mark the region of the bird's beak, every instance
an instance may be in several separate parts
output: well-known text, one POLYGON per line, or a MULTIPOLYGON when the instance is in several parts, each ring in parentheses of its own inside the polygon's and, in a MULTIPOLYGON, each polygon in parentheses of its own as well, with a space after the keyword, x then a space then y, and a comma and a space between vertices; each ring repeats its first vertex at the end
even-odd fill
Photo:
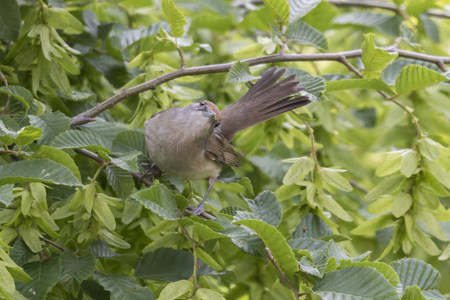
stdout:
POLYGON ((209 111, 205 111, 204 113, 203 111, 203 115, 204 115, 209 118, 211 118, 215 116, 216 114, 213 112, 209 111))

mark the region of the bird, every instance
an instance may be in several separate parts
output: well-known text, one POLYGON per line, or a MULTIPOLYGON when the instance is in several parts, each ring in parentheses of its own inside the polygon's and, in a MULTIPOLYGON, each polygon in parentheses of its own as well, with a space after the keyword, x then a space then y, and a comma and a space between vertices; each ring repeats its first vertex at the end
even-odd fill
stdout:
POLYGON ((224 164, 236 167, 242 166, 231 142, 237 132, 265 121, 284 113, 308 104, 311 102, 307 96, 300 96, 296 94, 305 89, 300 86, 300 82, 296 80, 296 76, 292 75, 280 80, 287 71, 283 68, 273 67, 266 71, 244 96, 234 103, 220 111, 214 103, 205 100, 182 107, 169 108, 152 115, 145 123, 144 128, 145 140, 149 156, 152 162, 165 172, 186 180, 208 179, 208 188, 200 204, 190 212, 194 215, 202 215, 207 197, 218 177, 224 164))

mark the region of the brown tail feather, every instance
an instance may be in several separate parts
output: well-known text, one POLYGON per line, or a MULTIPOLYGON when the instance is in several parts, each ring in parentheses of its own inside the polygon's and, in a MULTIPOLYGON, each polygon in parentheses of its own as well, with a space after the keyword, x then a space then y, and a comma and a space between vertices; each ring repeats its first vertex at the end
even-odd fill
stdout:
POLYGON ((306 97, 290 98, 303 89, 299 85, 300 82, 295 80, 295 75, 292 75, 280 81, 278 81, 285 73, 287 69, 279 69, 275 67, 265 72, 261 78, 240 100, 226 108, 221 112, 222 118, 219 128, 227 139, 231 140, 235 134, 239 131, 262 122, 299 107, 309 104, 311 101, 306 97))

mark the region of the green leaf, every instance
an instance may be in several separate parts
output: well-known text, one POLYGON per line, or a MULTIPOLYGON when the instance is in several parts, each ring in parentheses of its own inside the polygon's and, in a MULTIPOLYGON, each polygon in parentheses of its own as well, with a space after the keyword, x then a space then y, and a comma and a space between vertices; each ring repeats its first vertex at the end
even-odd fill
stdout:
POLYGON ((162 87, 169 95, 178 100, 183 101, 189 100, 190 101, 196 100, 201 98, 204 97, 204 92, 200 90, 195 89, 180 85, 168 85, 162 87))
POLYGON ((303 238, 309 238, 320 239, 324 237, 329 236, 333 234, 331 227, 324 223, 322 219, 318 216, 309 212, 307 215, 303 217, 300 224, 296 228, 294 232, 291 237, 292 239, 303 238))
POLYGON ((418 286, 409 286, 405 291, 405 292, 402 297, 402 300, 426 300, 426 299, 418 286))
POLYGON ((326 250, 328 243, 324 241, 311 238, 297 238, 293 239, 290 239, 288 243, 293 249, 306 250, 310 251, 310 252, 318 250, 326 250))
POLYGON ((0 202, 6 205, 7 208, 12 203, 13 199, 13 189, 14 185, 12 184, 6 184, 1 186, 0 187, 0 202))
MULTIPOLYGON (((324 78, 320 76, 315 76, 305 75, 296 78, 300 81, 302 87, 306 90, 301 93, 309 97, 310 100, 314 102, 324 101, 327 99, 325 95, 324 96, 324 92, 326 92, 326 87, 324 78)), ((318 147, 322 146, 318 144, 318 147)))
POLYGON ((208 289, 202 288, 196 292, 196 296, 195 299, 200 300, 226 300, 221 294, 215 291, 208 289))
POLYGON ((244 198, 247 202, 250 208, 257 218, 258 219, 267 223, 277 228, 281 220, 281 207, 278 200, 273 192, 269 191, 263 191, 254 199, 250 199, 244 198))
POLYGON ((184 295, 186 296, 191 295, 194 289, 193 284, 193 282, 186 280, 181 280, 179 281, 173 282, 168 284, 161 292, 160 297, 159 295, 158 300, 175 300, 184 295))
POLYGON ((42 249, 42 245, 40 240, 39 237, 38 231, 30 226, 25 224, 21 224, 18 228, 18 232, 19 234, 30 249, 32 252, 36 253, 40 252, 42 249))
POLYGON ((419 17, 426 35, 430 38, 433 42, 438 43, 440 42, 440 35, 439 28, 435 22, 425 13, 421 13, 419 17))
MULTIPOLYGON (((189 279, 192 275, 194 263, 194 258, 192 253, 186 251, 169 248, 160 248, 154 251, 146 253, 139 261, 136 267, 135 276, 139 278, 153 280, 157 279, 172 282, 185 279, 189 279)), ((202 261, 198 260, 197 262, 199 266, 197 275, 201 275, 218 274, 202 261)))
POLYGON ((110 274, 106 275, 101 273, 95 273, 94 278, 103 286, 105 290, 111 292, 111 299, 132 300, 152 300, 156 299, 152 291, 146 286, 144 287, 139 284, 135 278, 133 278, 117 274, 110 274))
POLYGON ((185 31, 184 32, 184 27, 187 23, 187 22, 182 12, 177 8, 172 0, 163 0, 162 5, 164 16, 166 20, 170 26, 172 30, 172 33, 174 37, 180 37, 184 35, 185 31))
POLYGON ((392 209, 392 214, 397 218, 398 218, 406 214, 412 206, 413 202, 411 195, 406 193, 402 192, 395 196, 394 205, 392 209))
POLYGON ((369 33, 364 35, 364 41, 361 46, 362 50, 362 61, 364 65, 364 73, 365 77, 370 78, 379 78, 382 70, 386 68, 389 63, 399 55, 396 53, 390 53, 383 49, 375 47, 374 41, 375 37, 373 33, 369 33))
POLYGON ((52 7, 44 10, 44 18, 47 23, 52 27, 63 30, 67 34, 78 34, 83 32, 84 28, 83 24, 75 17, 68 11, 65 9, 52 7))
POLYGON ((251 75, 248 63, 238 61, 238 62, 235 63, 229 71, 227 75, 226 82, 247 82, 258 78, 260 77, 251 75))
POLYGON ((321 0, 288 0, 288 1, 290 8, 290 21, 292 21, 301 18, 307 14, 312 10, 320 3, 321 3, 321 0))
POLYGON ((294 254, 285 239, 277 229, 271 225, 259 220, 240 220, 233 223, 243 225, 244 225, 254 230, 257 234, 264 242, 271 252, 273 256, 283 270, 289 274, 296 272, 299 268, 294 254))
POLYGON ((428 171, 443 185, 447 188, 450 189, 450 175, 448 171, 441 165, 435 162, 425 159, 422 160, 422 161, 424 168, 428 171))
MULTIPOLYGON (((148 244, 142 250, 143 253, 156 250, 157 249, 163 247, 176 247, 182 245, 185 241, 185 237, 179 233, 174 232, 170 232, 148 244)), ((201 248, 197 248, 197 252, 199 249, 201 248)), ((203 258, 199 256, 202 260, 203 258)))
POLYGON ((392 18, 389 15, 371 12, 356 12, 354 13, 348 13, 342 14, 334 19, 333 22, 334 24, 345 25, 355 25, 363 27, 378 27, 382 25, 392 18))
POLYGON ((223 268, 214 258, 201 248, 197 248, 197 254, 199 258, 210 266, 215 270, 221 271, 223 268))
POLYGON ((440 154, 439 152, 439 148, 443 146, 429 138, 422 138, 417 141, 420 153, 420 154, 429 160, 434 160, 438 158, 440 154))
POLYGON ((351 231, 352 234, 359 235, 363 235, 374 232, 381 229, 392 226, 395 224, 395 219, 392 215, 388 214, 386 215, 382 215, 368 220, 363 223, 351 231))
POLYGON ((28 116, 30 120, 30 124, 43 130, 43 136, 39 139, 38 144, 43 145, 48 145, 54 140, 56 136, 65 131, 70 129, 70 118, 66 116, 62 113, 58 111, 55 112, 47 113, 38 116, 30 115, 28 116))
POLYGON ((128 157, 143 154, 148 157, 147 148, 145 144, 145 138, 143 132, 134 131, 130 130, 120 132, 113 140, 112 152, 117 155, 121 157, 128 157))
POLYGON ((110 154, 110 149, 112 145, 110 141, 95 133, 90 133, 77 130, 71 130, 60 133, 52 142, 51 146, 60 149, 83 148, 93 151, 98 151, 102 150, 108 154, 110 154))
POLYGON ((328 91, 334 91, 352 89, 372 89, 384 91, 390 95, 394 95, 394 93, 386 83, 379 79, 347 79, 331 81, 326 81, 325 84, 328 91))
POLYGON ((319 174, 322 178, 325 183, 330 185, 336 188, 346 192, 349 192, 353 190, 353 188, 350 184, 346 178, 339 174, 341 172, 345 172, 345 170, 335 169, 326 168, 322 168, 318 170, 317 174, 319 174))
POLYGON ((443 81, 447 81, 447 78, 443 75, 435 71, 429 69, 425 67, 416 65, 410 65, 404 68, 403 68, 396 80, 395 85, 396 91, 398 95, 403 94, 426 87, 432 85, 436 84, 443 81))
POLYGON ((382 262, 370 261, 358 261, 344 260, 340 260, 338 269, 340 269, 351 266, 367 268, 374 268, 379 272, 389 281, 392 286, 397 286, 399 282, 399 278, 396 272, 387 264, 382 262))
POLYGON ((54 83, 64 95, 69 97, 72 93, 72 89, 68 78, 66 73, 62 67, 55 61, 51 59, 50 64, 49 73, 50 77, 54 83))
POLYGON ((17 0, 6 0, 2 2, 2 8, 0 11, 0 40, 16 41, 19 35, 19 31, 21 26, 21 19, 19 7, 17 0))
POLYGON ((104 197, 100 196, 105 194, 98 194, 94 201, 93 210, 94 215, 99 222, 111 231, 114 231, 116 227, 116 222, 114 216, 109 207, 107 202, 104 197))
POLYGON ((413 150, 409 150, 402 154, 402 156, 400 172, 408 178, 412 176, 416 171, 418 167, 419 161, 419 157, 417 151, 413 150))
POLYGON ((67 153, 60 149, 58 149, 45 145, 43 145, 32 154, 36 157, 49 159, 64 166, 65 167, 70 170, 73 175, 81 182, 81 176, 80 171, 78 167, 75 163, 73 159, 67 153))
POLYGON ((296 161, 291 166, 286 174, 283 179, 283 184, 285 185, 289 185, 297 182, 302 180, 311 172, 314 167, 314 162, 312 158, 308 157, 304 156, 306 157, 301 157, 296 161))
POLYGON ((225 238, 226 236, 219 233, 215 231, 207 225, 201 222, 197 222, 200 220, 198 218, 194 218, 196 221, 186 218, 184 218, 180 220, 180 225, 183 226, 187 227, 188 226, 193 225, 193 239, 201 242, 213 239, 221 238, 225 238))
MULTIPOLYGON (((60 66, 61 65, 66 72, 72 75, 79 75, 80 71, 75 63, 65 50, 57 45, 55 45, 55 48, 59 55, 60 56, 56 55, 54 57, 60 66)), ((72 91, 71 99, 75 101, 75 100, 79 98, 80 94, 78 94, 78 96, 76 91, 72 91)), ((92 96, 88 93, 84 93, 90 96, 88 97, 92 96)))
MULTIPOLYGON (((2 261, 0 261, 0 286, 4 288, 4 289, 8 294, 12 293, 16 290, 15 287, 14 280, 12 276, 8 271, 5 266, 4 266, 2 261)), ((0 295, 2 295, 1 292, 0 295)))
POLYGON ((402 165, 402 154, 406 152, 404 151, 409 151, 409 149, 407 150, 403 150, 395 151, 388 153, 387 154, 385 158, 376 170, 375 174, 380 177, 384 177, 388 175, 390 175, 400 170, 400 169, 402 165))
POLYGON ((372 201, 382 196, 386 196, 389 195, 402 186, 406 178, 402 175, 396 175, 394 176, 386 177, 374 188, 365 196, 368 201, 372 201))
POLYGON ((4 86, 0 87, 0 93, 8 94, 14 97, 20 101, 28 111, 29 107, 30 108, 33 102, 33 97, 30 91, 24 87, 18 86, 8 85, 10 86, 4 86))
POLYGON ((438 239, 442 241, 448 241, 449 239, 446 234, 443 228, 442 228, 435 215, 434 215, 430 212, 424 208, 420 207, 415 209, 414 214, 414 215, 418 221, 419 221, 428 229, 429 233, 436 237, 438 239))
POLYGON ((116 193, 123 199, 127 199, 132 193, 135 187, 133 178, 129 172, 122 169, 116 166, 111 166, 111 165, 106 168, 106 174, 108 182, 116 193))
POLYGON ((436 256, 441 254, 442 250, 438 247, 434 241, 426 232, 419 228, 414 228, 414 229, 412 233, 412 240, 420 246, 421 246, 426 253, 431 256, 436 256))
POLYGON ((95 269, 96 260, 92 253, 88 252, 80 256, 77 256, 73 253, 69 251, 64 251, 61 256, 61 269, 62 267, 61 277, 60 281, 65 290, 73 294, 77 293, 82 282, 88 278, 92 275, 95 269))
POLYGON ((77 178, 72 173, 69 169, 62 165, 53 161, 46 159, 37 159, 33 160, 30 160, 14 162, 9 164, 0 166, 0 185, 10 183, 37 182, 51 183, 72 186, 77 186, 81 185, 77 178))
POLYGON ((16 142, 19 147, 21 147, 27 145, 40 138, 42 138, 41 137, 43 133, 42 129, 32 126, 27 126, 23 128, 18 132, 17 133, 17 137, 16 142))
POLYGON ((314 294, 321 296, 324 299, 340 299, 342 298, 384 300, 392 300, 399 299, 395 289, 379 272, 372 268, 347 267, 340 270, 325 273, 324 277, 318 280, 316 284, 313 288, 314 294))
POLYGON ((398 275, 400 279, 400 287, 404 293, 409 286, 418 286, 420 289, 425 290, 437 289, 439 287, 439 283, 441 276, 439 272, 429 264, 419 260, 411 258, 404 258, 393 262, 389 264, 395 271, 398 275))
POLYGON ((266 6, 270 7, 279 19, 280 20, 282 24, 287 24, 288 20, 290 16, 290 8, 289 4, 287 0, 263 0, 266 5, 266 6))
POLYGON ((318 202, 325 208, 333 214, 343 220, 349 222, 353 221, 353 219, 330 195, 322 194, 322 195, 318 197, 318 202))
POLYGON ((112 233, 105 229, 102 229, 100 233, 100 237, 105 240, 108 244, 114 247, 123 249, 127 249, 131 248, 131 245, 121 238, 117 233, 113 232, 112 233))
POLYGON ((303 44, 312 45, 323 51, 328 51, 328 43, 326 38, 324 34, 320 31, 316 29, 299 19, 298 19, 288 25, 285 35, 289 41, 299 44, 303 44))
POLYGON ((17 290, 30 299, 35 300, 42 299, 46 299, 46 295, 54 285, 58 282, 61 272, 60 263, 60 259, 58 255, 54 254, 48 259, 44 260, 30 263, 23 266, 24 271, 34 279, 31 282, 27 283, 16 282, 17 290))
POLYGON ((433 210, 438 208, 440 204, 440 201, 437 194, 436 193, 432 188, 425 183, 422 182, 414 188, 413 193, 413 195, 414 199, 425 205, 427 207, 433 210))
POLYGON ((138 191, 130 196, 144 205, 148 209, 149 209, 163 218, 169 220, 176 220, 178 219, 176 202, 171 193, 169 189, 165 186, 156 181, 154 186, 150 187, 150 188, 138 191))
POLYGON ((439 68, 436 65, 436 64, 424 61, 412 59, 399 59, 390 64, 384 71, 383 69, 382 75, 383 81, 390 86, 391 86, 395 85, 395 81, 398 76, 403 68, 409 65, 413 64, 423 66, 428 68, 429 69, 439 72, 439 68))

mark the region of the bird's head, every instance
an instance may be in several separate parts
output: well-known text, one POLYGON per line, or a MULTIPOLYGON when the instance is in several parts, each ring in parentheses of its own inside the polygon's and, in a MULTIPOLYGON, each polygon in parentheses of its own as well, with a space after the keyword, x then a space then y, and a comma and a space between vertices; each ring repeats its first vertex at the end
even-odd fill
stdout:
POLYGON ((211 123, 215 127, 219 125, 221 121, 221 115, 220 111, 217 106, 213 103, 205 100, 198 103, 192 104, 193 109, 202 113, 202 115, 210 119, 211 123))

